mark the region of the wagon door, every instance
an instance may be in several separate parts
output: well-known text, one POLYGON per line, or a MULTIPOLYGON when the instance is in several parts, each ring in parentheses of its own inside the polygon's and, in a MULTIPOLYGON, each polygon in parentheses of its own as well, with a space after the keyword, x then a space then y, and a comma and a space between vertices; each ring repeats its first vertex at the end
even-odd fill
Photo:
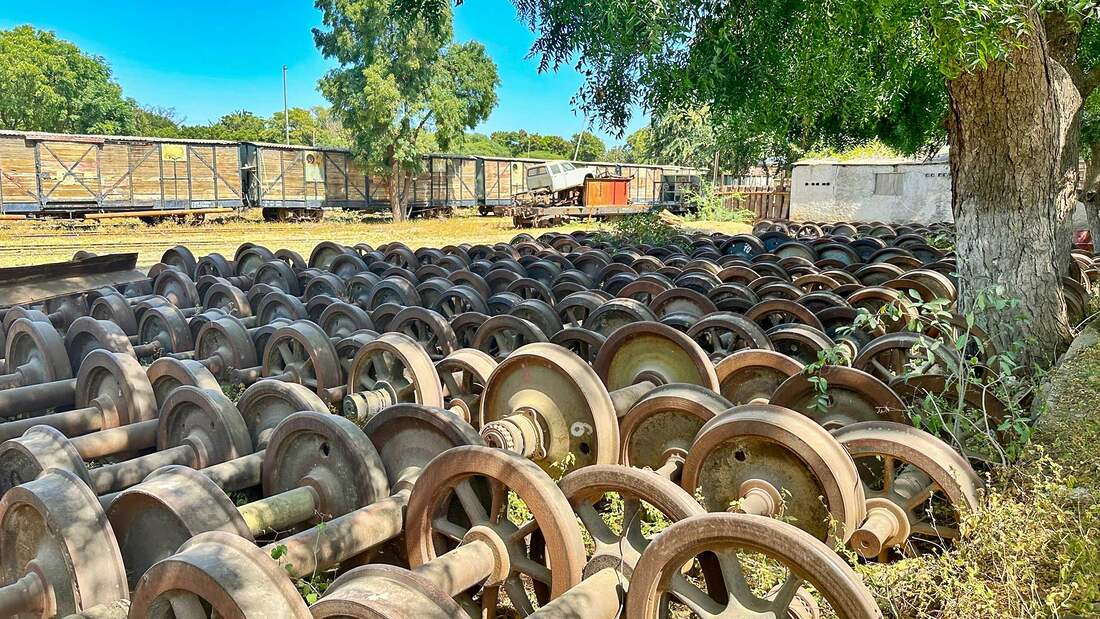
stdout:
POLYGON ((103 141, 92 142, 86 141, 40 141, 35 143, 39 165, 39 177, 43 199, 47 207, 69 205, 92 206, 98 204, 101 186, 99 172, 99 158, 103 141))
POLYGON ((475 159, 475 194, 474 198, 475 204, 482 205, 486 204, 486 198, 485 160, 481 159, 475 159))

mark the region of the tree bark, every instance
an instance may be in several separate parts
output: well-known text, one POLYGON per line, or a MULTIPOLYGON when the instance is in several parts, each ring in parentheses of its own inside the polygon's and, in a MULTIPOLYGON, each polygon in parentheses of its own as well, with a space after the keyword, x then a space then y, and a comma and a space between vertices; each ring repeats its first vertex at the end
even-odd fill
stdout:
POLYGON ((957 251, 960 282, 959 308, 971 312, 979 295, 995 286, 1003 286, 1005 296, 1019 300, 1018 308, 979 315, 979 319, 1001 347, 1026 336, 1031 342, 1027 348, 1028 361, 1050 364, 1071 338, 1071 327, 1060 278, 1068 272, 1071 241, 1071 219, 1076 197, 1079 123, 1082 98, 1067 69, 1052 57, 1041 22, 1033 15, 1034 32, 1007 62, 998 62, 949 80, 950 111, 948 121, 952 183, 952 205, 957 231, 957 251), (1024 325, 1016 319, 1020 313, 1029 321, 1024 325))
POLYGON ((1090 155, 1087 162, 1082 194, 1080 198, 1086 213, 1087 223, 1095 249, 1100 247, 1100 140, 1089 144, 1090 155))
POLYGON ((399 162, 394 161, 391 166, 388 182, 392 217, 394 222, 401 222, 405 220, 405 204, 404 177, 405 173, 402 169, 399 162))

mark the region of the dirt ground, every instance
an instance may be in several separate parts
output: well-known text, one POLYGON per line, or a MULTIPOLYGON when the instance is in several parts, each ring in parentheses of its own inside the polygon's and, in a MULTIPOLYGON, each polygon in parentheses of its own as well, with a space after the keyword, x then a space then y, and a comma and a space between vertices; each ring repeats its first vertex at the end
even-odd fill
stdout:
MULTIPOLYGON (((510 218, 479 217, 472 211, 463 211, 450 218, 423 220, 394 224, 383 218, 347 212, 329 212, 322 222, 267 223, 262 220, 257 209, 242 216, 234 215, 210 219, 201 225, 183 225, 167 221, 151 226, 134 219, 103 220, 99 222, 74 220, 0 221, 0 267, 22 266, 67 260, 79 249, 97 254, 139 252, 138 266, 147 267, 158 261, 163 252, 174 245, 184 244, 199 256, 214 252, 220 253, 231 259, 237 247, 246 240, 273 249, 288 248, 308 258, 310 250, 320 241, 329 240, 348 245, 367 243, 373 246, 389 241, 401 241, 414 248, 462 243, 491 243, 509 240, 524 230, 536 235, 549 230, 568 232, 579 229, 600 229, 601 223, 577 222, 554 228, 519 230, 512 227, 510 218)), ((750 226, 738 223, 716 222, 684 222, 684 226, 733 234, 750 231, 750 226)), ((606 222, 602 229, 612 229, 606 222)))

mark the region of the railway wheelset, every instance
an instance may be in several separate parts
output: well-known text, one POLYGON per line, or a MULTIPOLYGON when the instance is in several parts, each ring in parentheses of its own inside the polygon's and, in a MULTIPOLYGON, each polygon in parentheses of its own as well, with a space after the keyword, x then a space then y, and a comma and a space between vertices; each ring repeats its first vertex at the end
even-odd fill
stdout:
MULTIPOLYGON (((245 243, 231 259, 172 247, 146 279, 3 311, 4 356, 0 385, 0 615, 36 617, 466 617, 506 612, 547 617, 768 616, 803 618, 880 616, 871 594, 833 547, 846 544, 868 563, 937 550, 957 536, 961 513, 976 506, 981 483, 967 459, 943 440, 909 424, 906 409, 913 400, 947 391, 963 358, 951 348, 965 319, 921 323, 916 302, 955 298, 954 259, 926 242, 947 227, 761 222, 752 235, 683 234, 663 246, 622 246, 585 233, 518 236, 510 243, 422 248, 319 243, 308 258, 245 243), (314 586, 318 574, 336 575, 326 587, 314 586), (867 312, 883 320, 856 321, 867 312)), ((1090 257, 1077 253, 1066 296, 1082 302, 1098 275, 1090 257)), ((968 391, 992 418, 1005 404, 968 391)), ((991 341, 974 354, 994 354, 991 341)))

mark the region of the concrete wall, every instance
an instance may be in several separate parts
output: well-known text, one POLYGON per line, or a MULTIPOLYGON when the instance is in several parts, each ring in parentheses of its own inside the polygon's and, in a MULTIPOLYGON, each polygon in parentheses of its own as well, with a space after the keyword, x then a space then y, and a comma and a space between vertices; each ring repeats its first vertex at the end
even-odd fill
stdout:
POLYGON ((854 222, 880 221, 888 223, 901 223, 914 222, 927 223, 951 221, 951 188, 949 167, 946 162, 883 164, 872 163, 825 163, 795 164, 792 174, 790 219, 795 221, 854 222), (898 177, 883 177, 880 181, 882 185, 895 187, 898 195, 879 195, 875 193, 876 174, 898 174, 898 177))

